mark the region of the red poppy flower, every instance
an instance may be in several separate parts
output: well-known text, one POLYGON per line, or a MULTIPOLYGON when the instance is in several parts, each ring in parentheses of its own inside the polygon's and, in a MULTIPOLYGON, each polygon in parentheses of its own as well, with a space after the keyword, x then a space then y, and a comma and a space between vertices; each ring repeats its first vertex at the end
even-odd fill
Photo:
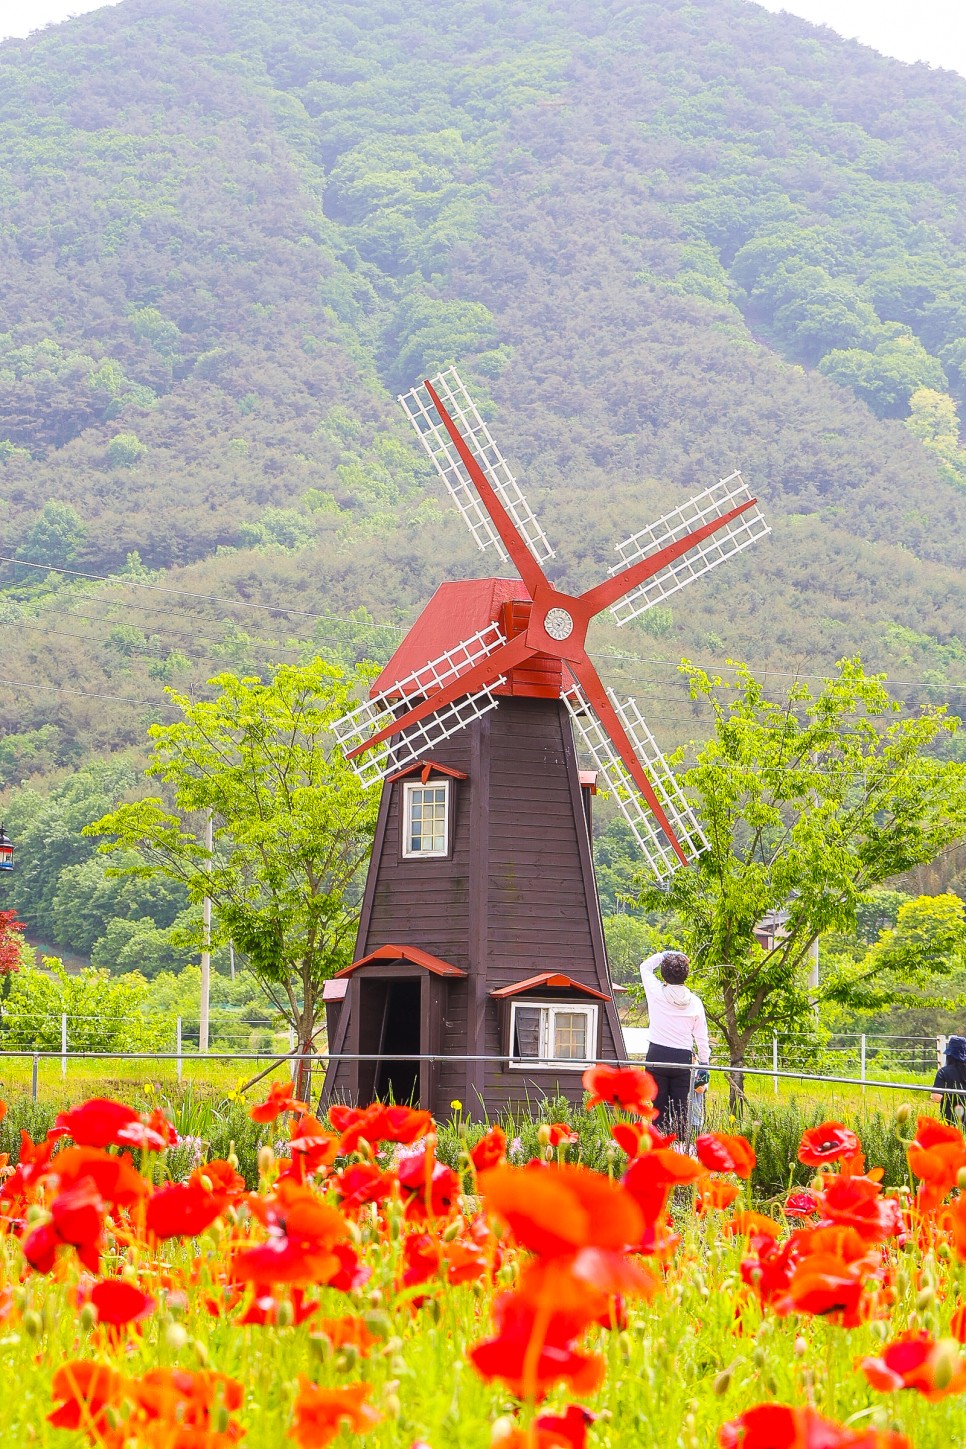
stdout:
POLYGON ((391 1195, 394 1180, 391 1174, 381 1172, 376 1165, 368 1162, 354 1164, 326 1181, 334 1186, 340 1197, 340 1205, 343 1212, 355 1211, 370 1203, 384 1201, 391 1195))
POLYGON ((105 1208, 105 1204, 91 1178, 87 1177, 57 1194, 51 1204, 51 1220, 32 1231, 23 1242, 24 1256, 36 1272, 45 1273, 52 1271, 56 1257, 56 1249, 60 1244, 74 1246, 81 1262, 94 1274, 99 1271, 99 1255, 105 1208))
POLYGON ((473 1148, 471 1152, 471 1159, 477 1172, 482 1172, 497 1166, 505 1160, 507 1147, 506 1135, 499 1126, 495 1126, 484 1135, 473 1148))
POLYGON ((124 1124, 117 1132, 114 1140, 116 1145, 127 1146, 145 1151, 160 1152, 177 1143, 178 1139, 176 1130, 160 1109, 154 1109, 151 1113, 138 1117, 135 1121, 124 1124))
POLYGON ((959 1343, 966 1344, 966 1305, 960 1305, 953 1313, 950 1324, 950 1331, 959 1343))
POLYGON ((776 1404, 762 1404, 751 1409, 720 1428, 718 1439, 719 1449, 913 1449, 910 1443, 904 1436, 892 1432, 872 1429, 855 1430, 824 1418, 810 1408, 793 1408, 776 1404))
POLYGON ((300 1374, 298 1394, 293 1407, 294 1418, 288 1436, 305 1449, 314 1449, 330 1442, 344 1423, 353 1433, 362 1433, 379 1423, 382 1417, 366 1400, 371 1392, 371 1385, 362 1383, 333 1388, 319 1388, 306 1377, 300 1374))
POLYGON ((368 1357, 371 1350, 379 1340, 369 1329, 360 1317, 346 1316, 338 1319, 322 1319, 314 1326, 313 1336, 324 1335, 330 1342, 333 1348, 338 1349, 348 1346, 355 1348, 360 1357, 368 1357))
POLYGON ((598 1388, 604 1376, 604 1359, 576 1351, 572 1344, 584 1320, 577 1323, 567 1316, 532 1307, 513 1294, 498 1297, 493 1309, 497 1335, 470 1349, 467 1356, 483 1378, 500 1378, 518 1398, 541 1401, 555 1384, 563 1382, 575 1393, 590 1394, 598 1388))
POLYGON ((124 1279, 106 1279, 96 1283, 91 1291, 90 1300, 96 1309, 99 1323, 115 1327, 138 1321, 153 1312, 155 1305, 154 1299, 124 1279))
POLYGON ((961 1132, 956 1128, 928 1117, 919 1117, 916 1137, 906 1150, 910 1169, 923 1183, 918 1196, 918 1205, 922 1211, 933 1211, 956 1185, 960 1170, 966 1166, 966 1143, 961 1132))
POLYGON ((734 1174, 742 1178, 749 1178, 756 1164, 756 1155, 746 1137, 712 1133, 698 1136, 695 1143, 698 1159, 709 1170, 734 1174))
POLYGON ((868 1265, 864 1260, 850 1262, 831 1253, 813 1253, 797 1265, 789 1280, 787 1295, 775 1302, 776 1312, 782 1316, 795 1312, 828 1317, 846 1327, 854 1327, 866 1320, 869 1308, 863 1297, 864 1284, 869 1275, 868 1265))
POLYGON ((243 1314, 236 1321, 242 1326, 277 1326, 280 1306, 283 1302, 290 1310, 289 1322, 294 1326, 299 1326, 317 1312, 320 1306, 317 1301, 306 1301, 302 1289, 296 1287, 291 1290, 290 1300, 280 1300, 270 1292, 256 1292, 249 1302, 243 1314))
POLYGON ((803 1190, 790 1193, 785 1202, 784 1209, 785 1215, 790 1218, 801 1219, 806 1218, 817 1212, 819 1204, 817 1198, 810 1192, 803 1190))
POLYGON ((0 1123, 6 1115, 8 1109, 6 1101, 0 1100, 0 1123))
POLYGON ((519 1245, 543 1256, 567 1255, 583 1247, 594 1246, 618 1251, 639 1241, 645 1222, 632 1195, 606 1178, 581 1166, 565 1164, 534 1168, 499 1167, 480 1176, 479 1187, 487 1209, 506 1221, 519 1245))
POLYGON ((695 1201, 695 1210, 699 1215, 712 1210, 724 1210, 731 1206, 741 1191, 736 1184, 717 1179, 699 1183, 695 1201))
POLYGON ((830 1121, 806 1130, 802 1135, 798 1152, 798 1161, 811 1166, 820 1166, 826 1163, 853 1158, 860 1150, 860 1143, 856 1134, 840 1123, 830 1121))
POLYGON ((199 1235, 219 1217, 225 1205, 218 1195, 208 1191, 198 1182, 193 1180, 188 1183, 170 1183, 156 1190, 149 1200, 146 1210, 145 1225, 148 1235, 161 1241, 177 1237, 191 1237, 199 1235))
POLYGON ((100 1434, 107 1428, 106 1413, 108 1408, 118 1403, 124 1395, 128 1381, 108 1367, 88 1361, 72 1361, 56 1369, 52 1383, 52 1397, 60 1402, 48 1416, 48 1421, 56 1427, 72 1430, 83 1430, 100 1434))
POLYGON ((189 1179, 189 1184, 202 1190, 213 1194, 226 1203, 235 1200, 244 1194, 246 1190, 245 1180, 230 1163, 222 1159, 213 1159, 193 1171, 189 1179))
POLYGON ((84 1147, 72 1147, 60 1151, 51 1165, 50 1174, 54 1177, 61 1192, 86 1180, 92 1181, 101 1197, 110 1208, 130 1208, 150 1192, 150 1186, 132 1164, 128 1155, 117 1156, 100 1149, 84 1147))
POLYGON ((494 1439, 494 1449, 586 1449, 588 1427, 598 1416, 579 1405, 569 1405, 563 1415, 541 1414, 535 1418, 529 1430, 515 1427, 498 1439, 494 1439))
POLYGON ((564 1122, 550 1124, 544 1124, 538 1131, 539 1138, 545 1145, 555 1149, 562 1145, 568 1146, 578 1144, 580 1135, 568 1124, 564 1122))
POLYGON ((461 1186, 459 1177, 452 1169, 436 1160, 432 1146, 428 1146, 402 1159, 397 1166, 396 1175, 410 1220, 421 1220, 427 1217, 438 1217, 448 1215, 458 1197, 461 1186))
POLYGON ((676 1186, 690 1184, 705 1176, 706 1170, 697 1160, 670 1148, 660 1148, 645 1153, 630 1163, 623 1179, 623 1184, 641 1209, 647 1227, 653 1227, 664 1212, 671 1190, 676 1186))
POLYGON ((598 1064, 583 1072, 582 1083, 586 1091, 590 1094, 586 1104, 588 1110, 599 1103, 619 1108, 650 1120, 658 1115, 652 1105, 657 1093, 657 1084, 651 1075, 641 1068, 635 1067, 616 1068, 598 1064))
POLYGON ((901 1210, 896 1199, 882 1196, 881 1184, 867 1176, 838 1176, 831 1179, 817 1200, 823 1224, 835 1224, 852 1227, 870 1242, 882 1242, 898 1233, 902 1225, 901 1210))
POLYGON ((308 1104, 293 1098, 293 1084, 289 1081, 279 1081, 271 1084, 268 1097, 261 1103, 250 1108, 249 1115, 254 1122, 265 1123, 274 1121, 285 1112, 307 1113, 310 1109, 308 1104))
POLYGON ((69 1111, 58 1114, 52 1133, 59 1135, 69 1135, 78 1147, 104 1148, 111 1145, 120 1145, 118 1134, 124 1128, 140 1121, 138 1114, 131 1108, 106 1098, 92 1098, 69 1111))
POLYGON ((945 1345, 934 1341, 926 1333, 910 1333, 887 1345, 880 1356, 862 1359, 859 1364, 870 1385, 881 1393, 904 1389, 915 1390, 930 1400, 937 1400, 948 1395, 962 1393, 966 1387, 966 1364, 959 1353, 958 1346, 950 1340, 945 1345))

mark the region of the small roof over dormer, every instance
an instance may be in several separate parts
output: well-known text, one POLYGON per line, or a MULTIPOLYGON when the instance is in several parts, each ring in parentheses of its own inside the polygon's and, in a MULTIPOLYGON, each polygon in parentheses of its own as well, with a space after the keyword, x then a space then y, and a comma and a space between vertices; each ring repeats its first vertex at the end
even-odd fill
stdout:
POLYGON ((502 999, 543 987, 551 987, 557 989, 569 989, 602 1000, 610 1000, 608 994, 592 988, 561 973, 543 972, 510 985, 495 989, 490 994, 493 998, 502 999))
POLYGON ((335 973, 335 979, 348 976, 366 965, 381 961, 385 962, 406 961, 423 968, 435 975, 453 977, 466 977, 467 972, 417 947, 387 943, 335 973))
POLYGON ((579 770, 579 784, 581 788, 589 791, 591 795, 596 795, 597 791, 598 771, 579 770))
POLYGON ((425 784, 434 773, 456 779, 465 780, 469 778, 466 773, 432 760, 414 762, 387 777, 387 783, 392 783, 410 775, 419 774, 421 781, 425 784))

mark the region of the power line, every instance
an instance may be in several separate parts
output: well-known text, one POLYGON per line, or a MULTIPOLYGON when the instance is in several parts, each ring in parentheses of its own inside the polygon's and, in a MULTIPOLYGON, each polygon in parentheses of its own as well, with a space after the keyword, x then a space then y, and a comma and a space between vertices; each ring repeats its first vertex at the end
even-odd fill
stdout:
POLYGON ((85 697, 109 700, 134 704, 152 708, 166 709, 178 712, 179 706, 158 700, 149 700, 112 694, 74 689, 70 687, 48 683, 43 684, 31 683, 0 676, 0 682, 13 688, 39 692, 51 691, 85 697))
MULTIPOLYGON (((305 610, 258 603, 153 584, 123 576, 107 576, 0 554, 0 561, 16 565, 88 580, 144 589, 163 594, 187 597, 231 607, 263 612, 296 616, 317 620, 332 619, 336 617, 305 610)), ((399 626, 374 624, 369 627, 399 631, 399 626)), ((349 623, 361 623, 361 621, 345 618, 337 621, 349 623)))

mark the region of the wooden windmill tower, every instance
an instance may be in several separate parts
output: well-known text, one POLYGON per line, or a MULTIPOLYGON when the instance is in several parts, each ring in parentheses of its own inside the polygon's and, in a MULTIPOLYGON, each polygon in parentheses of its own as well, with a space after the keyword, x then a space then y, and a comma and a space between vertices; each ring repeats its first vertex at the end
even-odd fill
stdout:
POLYGON ((707 842, 635 703, 607 690, 584 649, 589 621, 608 606, 623 625, 769 532, 739 473, 733 474, 619 545, 620 562, 604 582, 576 597, 551 585, 542 566, 553 554, 545 536, 454 368, 399 399, 478 545, 512 562, 520 577, 445 583, 439 588, 373 686, 369 700, 336 727, 363 783, 384 783, 354 962, 326 987, 330 1052, 324 1096, 362 1102, 392 1096, 446 1115, 454 1098, 478 1114, 558 1092, 579 1101, 581 1073, 589 1061, 624 1056, 605 951, 591 852, 591 797, 598 781, 613 794, 648 863, 663 875, 703 850, 707 842), (578 770, 578 749, 594 758, 594 773, 578 770))

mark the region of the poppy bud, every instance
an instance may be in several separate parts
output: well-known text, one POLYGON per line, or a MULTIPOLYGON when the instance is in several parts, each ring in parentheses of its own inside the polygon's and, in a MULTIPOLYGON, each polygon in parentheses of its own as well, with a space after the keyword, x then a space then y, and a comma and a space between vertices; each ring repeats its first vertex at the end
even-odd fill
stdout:
POLYGON ((355 1369, 360 1356, 357 1346, 351 1343, 345 1343, 335 1358, 335 1367, 339 1373, 351 1372, 355 1369))
POLYGON ((188 1339, 188 1335, 184 1325, 172 1321, 164 1331, 165 1344, 171 1352, 177 1353, 184 1347, 188 1339))
POLYGON ((96 1323, 98 1319, 97 1307, 91 1302, 86 1302, 82 1308, 79 1315, 79 1322, 82 1330, 86 1332, 90 1331, 96 1323))
POLYGON ((880 1319, 876 1319, 870 1325, 870 1329, 874 1336, 884 1343, 889 1335, 889 1327, 886 1321, 880 1319))
POLYGON ((229 1148, 229 1152, 226 1159, 229 1165, 234 1171, 238 1171, 239 1161, 235 1148, 235 1143, 231 1140, 229 1148))
POLYGON ((966 1189, 966 1168, 960 1168, 957 1174, 957 1185, 959 1189, 966 1189))
POLYGON ((513 1438, 516 1428, 515 1419, 510 1415, 503 1415, 494 1420, 491 1429, 491 1449, 498 1449, 505 1443, 513 1438))
POLYGON ((392 1328, 392 1322, 387 1312, 378 1310, 371 1310, 364 1315, 363 1320, 370 1333, 381 1339, 388 1339, 392 1328))
POLYGON ((275 1160, 275 1154, 273 1148, 269 1145, 263 1145, 259 1150, 257 1158, 258 1171, 261 1178, 269 1176, 274 1166, 275 1160))
POLYGON ((294 1312, 291 1303, 287 1301, 279 1302, 276 1312, 276 1323, 278 1327, 290 1327, 294 1321, 294 1312))
POLYGON ((323 1363, 328 1361, 332 1353, 332 1343, 329 1337, 323 1333, 312 1333, 309 1337, 309 1348, 314 1358, 323 1363))
POLYGON ((796 1337, 794 1344, 794 1352, 796 1357, 800 1358, 804 1356, 808 1348, 808 1341, 800 1335, 796 1337))
POLYGON ((903 1103, 898 1108, 895 1115, 897 1123, 904 1124, 908 1122, 912 1114, 912 1109, 909 1104, 903 1103))
POLYGON ((378 1288, 373 1288, 369 1294, 369 1303, 374 1308, 378 1308, 383 1304, 384 1298, 382 1291, 378 1288))
POLYGON ((551 1142, 551 1129, 549 1125, 544 1123, 539 1126, 537 1130, 537 1139, 541 1147, 545 1148, 549 1146, 551 1142))
POLYGON ((462 1226, 462 1222, 458 1219, 448 1225, 441 1235, 443 1243, 451 1243, 458 1235, 462 1226))
POLYGON ((752 1353, 752 1357, 753 1361, 757 1367, 763 1366, 766 1361, 766 1355, 764 1350, 760 1346, 756 1346, 752 1353))
POLYGON ((204 1190, 210 1193, 215 1189, 211 1178, 206 1174, 202 1174, 199 1179, 200 1183, 204 1190))
POLYGON ((730 1386, 732 1377, 732 1368, 730 1367, 717 1374, 713 1382, 713 1391, 714 1395, 720 1397, 726 1394, 730 1386))
POLYGON ((962 1362, 958 1344, 952 1339, 942 1339, 936 1345, 931 1360, 932 1379, 936 1389, 940 1391, 948 1387, 962 1362))
POLYGON ((937 1249, 937 1256, 943 1261, 948 1262, 952 1256, 952 1252, 948 1243, 941 1243, 937 1249))
POLYGON ((383 1354, 388 1357, 399 1354, 404 1346, 402 1338, 394 1336, 388 1339, 383 1350, 383 1354))
POLYGON ((23 1313, 22 1318, 22 1324, 25 1334, 30 1338, 35 1338, 39 1337, 42 1331, 43 1327, 41 1316, 34 1310, 30 1309, 23 1313))
POLYGON ((916 1302, 916 1308, 921 1312, 925 1310, 931 1306, 935 1299, 935 1289, 930 1285, 921 1289, 917 1295, 916 1302))
POLYGON ((32 1228, 43 1224, 52 1221, 52 1215, 38 1204, 32 1204, 26 1209, 25 1219, 28 1226, 32 1228))
POLYGON ((382 1406, 385 1416, 391 1419, 398 1419, 401 1413, 401 1401, 397 1393, 388 1393, 383 1397, 382 1406))
POLYGON ((441 1315, 441 1309, 439 1301, 437 1297, 430 1297, 426 1305, 427 1314, 435 1324, 439 1323, 441 1315))
POLYGON ((193 1345, 199 1361, 203 1367, 207 1367, 209 1362, 209 1355, 207 1347, 201 1340, 195 1339, 193 1345))
POLYGON ((213 1424, 216 1434, 221 1435, 225 1435, 228 1430, 230 1422, 229 1411, 224 1403, 218 1404, 213 1416, 213 1424))

